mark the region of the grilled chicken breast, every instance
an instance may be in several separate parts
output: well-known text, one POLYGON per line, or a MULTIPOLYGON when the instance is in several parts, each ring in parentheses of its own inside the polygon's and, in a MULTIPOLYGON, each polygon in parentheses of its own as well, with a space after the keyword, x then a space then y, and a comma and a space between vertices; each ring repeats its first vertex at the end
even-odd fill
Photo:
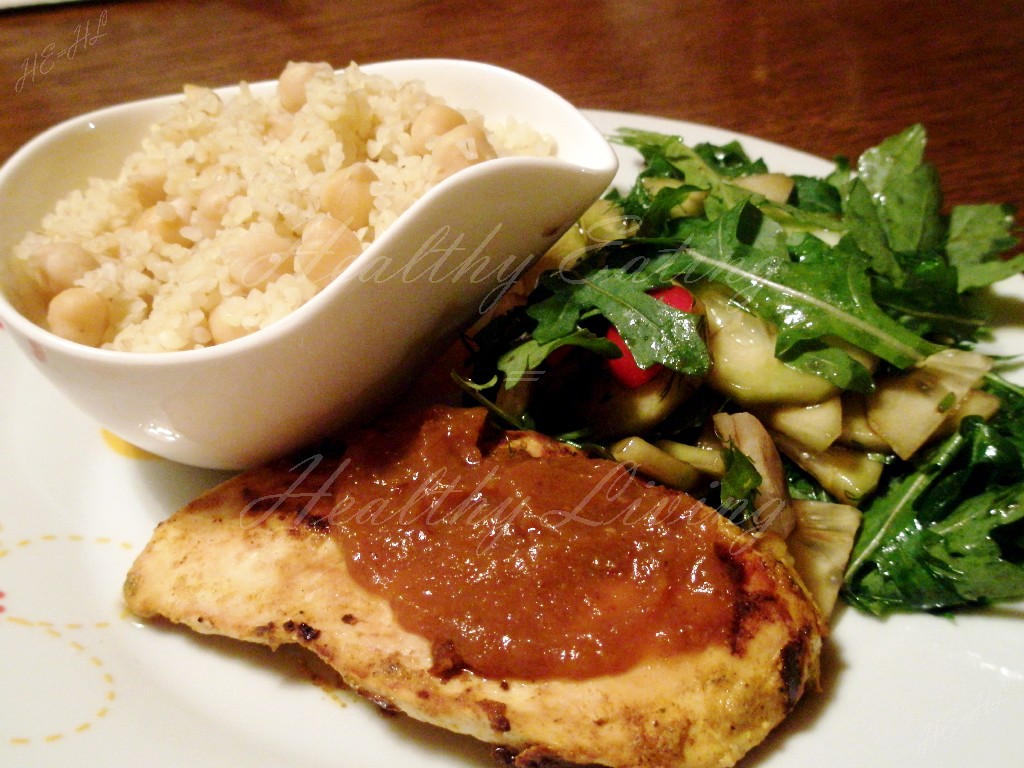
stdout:
MULTIPOLYGON (((164 617, 194 630, 272 646, 296 642, 323 658, 355 690, 388 709, 497 745, 497 754, 514 766, 594 765, 664 767, 732 766, 786 716, 815 678, 824 624, 793 570, 782 543, 771 535, 757 541, 717 514, 710 516, 715 554, 725 562, 734 586, 727 640, 639 660, 629 668, 595 676, 487 676, 447 654, 445 645, 402 626, 387 598, 353 577, 343 538, 332 534, 323 501, 296 492, 296 462, 284 462, 241 474, 201 496, 161 524, 127 576, 124 593, 128 608, 140 617, 164 617)), ((557 456, 573 461, 564 445, 532 433, 509 433, 484 448, 543 463, 557 456)), ((321 474, 309 473, 310 489, 346 481, 325 462, 321 474)), ((522 600, 513 584, 506 599, 522 600)))

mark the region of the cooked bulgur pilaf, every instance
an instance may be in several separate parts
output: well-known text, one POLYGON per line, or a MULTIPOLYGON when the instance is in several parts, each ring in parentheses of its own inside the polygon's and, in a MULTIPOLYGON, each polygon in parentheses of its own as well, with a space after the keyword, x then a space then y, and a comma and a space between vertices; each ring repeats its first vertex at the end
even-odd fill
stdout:
POLYGON ((126 160, 117 179, 90 179, 88 186, 61 199, 51 213, 13 249, 12 258, 28 280, 46 316, 38 321, 63 337, 92 346, 139 352, 188 350, 228 341, 269 325, 309 300, 434 183, 473 163, 508 154, 543 156, 554 154, 553 142, 514 120, 486 126, 481 115, 447 106, 417 81, 394 83, 352 65, 336 73, 327 63, 292 63, 283 70, 274 94, 261 99, 243 82, 237 95, 224 101, 211 89, 186 85, 183 99, 126 160))

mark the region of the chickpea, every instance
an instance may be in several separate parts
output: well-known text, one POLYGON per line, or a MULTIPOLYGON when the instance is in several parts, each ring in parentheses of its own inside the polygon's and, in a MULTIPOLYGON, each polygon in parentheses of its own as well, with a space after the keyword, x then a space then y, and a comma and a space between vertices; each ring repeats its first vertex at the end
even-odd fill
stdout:
POLYGON ((96 348, 102 343, 110 322, 108 302, 93 291, 82 287, 71 287, 57 294, 49 303, 47 314, 47 322, 50 330, 56 335, 68 340, 96 348))
POLYGON ((143 206, 148 208, 165 198, 164 185, 167 175, 167 162, 162 158, 148 158, 140 163, 136 169, 129 175, 128 180, 143 206))
POLYGON ((278 97, 282 107, 289 112, 296 113, 307 101, 306 86, 309 80, 319 72, 333 72, 329 64, 322 62, 318 63, 306 62, 289 62, 280 75, 277 86, 278 97))
POLYGON ((239 297, 232 297, 220 303, 210 313, 208 319, 209 328, 214 344, 219 344, 246 336, 253 330, 245 327, 242 322, 242 315, 244 311, 245 301, 239 297))
POLYGON ((275 280, 282 275, 292 271, 292 241, 279 235, 269 226, 250 228, 225 254, 231 278, 240 285, 247 288, 260 288, 275 280))
POLYGON ((234 196, 234 185, 225 178, 212 183, 201 192, 197 200, 196 209, 199 219, 199 227, 207 237, 212 237, 220 227, 231 200, 234 196))
POLYGON ((433 146, 431 154, 435 163, 434 179, 435 183, 477 163, 496 158, 497 154, 481 128, 475 125, 465 124, 456 127, 438 137, 433 146))
POLYGON ((58 242, 40 246, 31 255, 31 261, 38 270, 40 284, 47 295, 52 296, 74 286, 75 282, 98 265, 96 258, 77 243, 58 242))
POLYGON ((374 199, 371 193, 371 184, 379 179, 372 169, 365 163, 356 163, 333 174, 326 182, 321 192, 321 208, 337 221, 346 223, 350 229, 355 230, 368 226, 370 213, 373 209, 374 199))
POLYGON ((297 271, 302 273, 321 288, 340 274, 362 250, 362 245, 352 230, 348 226, 327 215, 312 220, 303 230, 300 246, 295 254, 295 266, 297 271))
POLYGON ((173 207, 166 203, 159 203, 143 211, 135 222, 135 228, 139 231, 146 231, 153 237, 168 243, 183 245, 190 245, 189 241, 182 236, 180 231, 184 222, 173 207))
POLYGON ((457 127, 466 123, 465 117, 458 111, 446 105, 436 103, 427 106, 419 113, 412 123, 410 131, 413 148, 417 153, 422 155, 427 153, 429 143, 438 137, 457 127))
POLYGON ((290 114, 283 115, 273 114, 268 121, 267 130, 267 137, 275 140, 282 141, 288 138, 294 129, 294 117, 290 114))

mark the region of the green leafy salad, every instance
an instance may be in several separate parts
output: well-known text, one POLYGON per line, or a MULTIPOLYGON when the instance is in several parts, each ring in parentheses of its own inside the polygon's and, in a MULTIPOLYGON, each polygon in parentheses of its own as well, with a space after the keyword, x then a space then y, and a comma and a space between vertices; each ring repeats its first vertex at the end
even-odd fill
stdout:
POLYGON ((623 129, 612 140, 639 151, 645 164, 630 189, 611 192, 591 208, 468 338, 472 351, 468 374, 455 376, 464 390, 507 427, 539 430, 590 452, 632 464, 641 475, 687 491, 754 533, 784 536, 797 568, 826 615, 840 597, 860 609, 880 615, 896 611, 940 611, 1024 597, 1024 390, 1002 376, 1019 361, 980 354, 974 346, 988 337, 988 320, 977 308, 977 293, 1024 270, 1012 210, 1000 205, 962 205, 945 212, 936 170, 925 158, 926 131, 914 125, 850 162, 841 158, 826 178, 780 174, 747 156, 740 143, 687 145, 681 137, 623 129))

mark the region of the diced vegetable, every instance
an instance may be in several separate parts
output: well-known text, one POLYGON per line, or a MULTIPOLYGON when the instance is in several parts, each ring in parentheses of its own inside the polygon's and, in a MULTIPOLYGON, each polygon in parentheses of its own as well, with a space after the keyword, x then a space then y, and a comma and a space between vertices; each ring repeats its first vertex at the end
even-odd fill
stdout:
POLYGON ((699 474, 694 467, 678 459, 639 437, 630 437, 613 444, 610 450, 611 455, 618 461, 635 467, 641 473, 668 486, 682 490, 687 490, 695 486, 699 479, 699 474))
POLYGON ((929 440, 942 425, 950 411, 955 410, 991 368, 991 360, 979 354, 956 349, 946 349, 927 358, 905 375, 893 376, 879 384, 877 390, 867 399, 867 420, 872 430, 888 443, 900 458, 907 459, 929 440))
POLYGON ((668 370, 662 369, 653 378, 637 386, 624 386, 611 377, 605 377, 591 382, 588 396, 578 404, 581 422, 592 427, 590 435, 593 439, 604 440, 636 434, 645 434, 666 419, 690 396, 699 382, 668 370))
POLYGON ((845 446, 835 445, 824 451, 815 453, 809 451, 785 436, 775 435, 775 442, 783 453, 814 478, 832 496, 844 503, 859 505, 878 487, 885 464, 874 456, 845 446))
POLYGON ((720 479, 726 470, 724 457, 721 450, 711 449, 684 444, 668 440, 661 440, 656 442, 656 446, 677 459, 690 465, 703 474, 720 479))
POLYGON ((805 405, 821 402, 838 394, 838 389, 826 379, 791 368, 776 357, 777 332, 769 323, 739 307, 723 287, 712 284, 700 288, 699 295, 707 320, 707 342, 713 363, 708 376, 708 384, 724 395, 747 407, 769 404, 805 405))
POLYGON ((827 450, 841 435, 843 426, 843 410, 841 397, 835 396, 820 403, 805 406, 797 405, 783 405, 768 409, 762 419, 768 429, 788 436, 811 452, 819 452, 827 450))
POLYGON ((868 452, 877 452, 886 453, 890 452, 890 446, 871 427, 867 419, 865 398, 862 394, 850 392, 845 394, 843 398, 842 427, 838 442, 849 447, 868 452))
POLYGON ((598 200, 590 206, 581 218, 579 223, 582 231, 589 243, 608 243, 629 237, 636 233, 636 223, 626 218, 620 206, 609 200, 598 200))
POLYGON ((966 395, 959 405, 948 411, 942 425, 936 432, 935 437, 945 438, 957 431, 966 418, 975 416, 987 421, 994 417, 1001 405, 999 397, 991 393, 973 388, 966 395))
POLYGON ((794 182, 792 178, 780 173, 765 173, 763 174, 755 174, 736 178, 733 183, 747 190, 764 196, 767 200, 777 203, 787 203, 794 187, 794 182))
POLYGON ((793 504, 796 520, 795 528, 786 542, 796 569, 813 597, 823 616, 828 617, 832 613, 843 582, 843 576, 855 538, 861 523, 861 513, 851 505, 797 499, 793 504))

